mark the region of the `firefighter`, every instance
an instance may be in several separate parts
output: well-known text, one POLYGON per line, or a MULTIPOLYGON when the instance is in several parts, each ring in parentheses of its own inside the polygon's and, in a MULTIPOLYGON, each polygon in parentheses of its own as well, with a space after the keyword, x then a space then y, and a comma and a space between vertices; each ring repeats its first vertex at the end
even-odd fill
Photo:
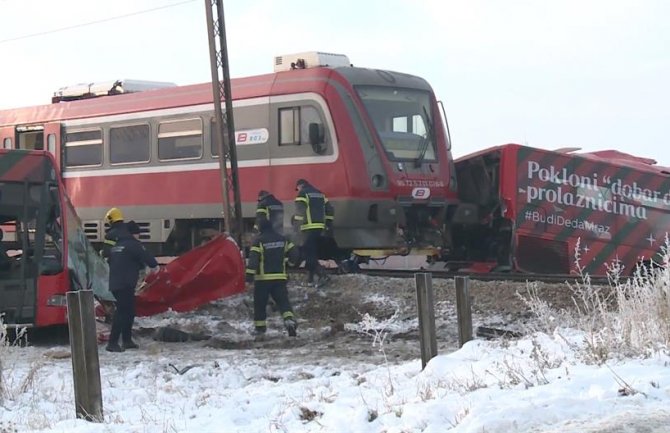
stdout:
POLYGON ((109 288, 116 300, 116 309, 114 313, 110 335, 106 350, 112 352, 122 352, 127 349, 137 349, 138 345, 132 340, 132 329, 135 316, 135 290, 139 277, 139 272, 146 266, 151 267, 151 272, 158 271, 158 264, 156 260, 144 247, 139 240, 139 226, 133 222, 128 224, 115 240, 115 244, 109 249, 109 288), (122 345, 119 345, 119 337, 121 337, 122 345))
POLYGON ((308 271, 308 283, 313 285, 315 274, 319 277, 315 287, 321 287, 329 281, 329 277, 319 263, 318 246, 321 238, 327 230, 332 231, 334 216, 333 208, 324 194, 304 179, 299 179, 296 184, 297 197, 295 199, 295 207, 296 213, 292 219, 293 223, 303 235, 303 255, 305 259, 305 267, 308 271))
POLYGON ((276 232, 283 235, 283 229, 284 211, 282 202, 277 199, 274 195, 267 191, 261 190, 258 194, 258 202, 256 212, 256 223, 255 228, 258 230, 261 221, 265 220, 269 220, 276 232))
POLYGON ((284 320, 284 324, 289 336, 295 337, 297 325, 288 297, 287 284, 288 275, 286 269, 287 263, 292 266, 297 264, 299 257, 299 253, 295 245, 273 229, 272 224, 267 220, 261 220, 259 227, 260 233, 255 240, 251 248, 246 273, 246 281, 248 285, 254 284, 254 335, 261 340, 267 329, 267 304, 270 296, 275 301, 284 320))
POLYGON ((102 251, 101 249, 101 254, 105 259, 109 260, 110 252, 111 248, 115 245, 118 238, 124 236, 130 235, 122 213, 120 209, 113 207, 108 210, 105 216, 105 221, 110 225, 106 232, 102 251))

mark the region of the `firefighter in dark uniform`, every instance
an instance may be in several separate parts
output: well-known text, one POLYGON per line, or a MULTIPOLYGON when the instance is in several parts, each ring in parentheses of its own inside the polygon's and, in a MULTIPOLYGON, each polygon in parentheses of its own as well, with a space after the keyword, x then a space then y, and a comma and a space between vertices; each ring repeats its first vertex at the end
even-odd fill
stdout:
MULTIPOLYGON (((119 236, 129 236, 128 226, 124 221, 124 217, 121 210, 115 207, 111 207, 106 213, 104 219, 109 226, 106 231, 102 249, 100 250, 100 254, 108 263, 111 249, 116 243, 119 236)), ((111 301, 96 298, 104 310, 106 324, 107 323, 112 323, 115 310, 115 303, 111 301)))
POLYGON ((277 199, 274 195, 267 191, 261 190, 258 194, 258 200, 256 212, 256 223, 255 227, 257 230, 260 226, 260 223, 264 220, 269 220, 274 230, 278 233, 283 235, 283 231, 284 211, 282 202, 277 199))
POLYGON ((110 225, 106 232, 101 254, 105 259, 109 260, 110 252, 111 248, 115 245, 118 238, 121 237, 130 235, 122 213, 120 209, 113 207, 106 212, 105 221, 110 225))
POLYGON ((254 317, 255 335, 261 339, 267 329, 267 304, 270 296, 272 297, 279 309, 289 336, 295 337, 297 325, 288 297, 287 284, 287 277, 286 265, 296 265, 299 259, 299 253, 296 246, 282 235, 276 232, 268 220, 262 220, 259 227, 260 233, 251 247, 246 272, 246 280, 248 284, 254 282, 254 317))
POLYGON ((128 227, 124 232, 120 232, 109 254, 109 288, 116 300, 116 305, 108 344, 106 350, 112 352, 122 352, 126 349, 137 349, 138 345, 132 340, 132 329, 135 316, 135 290, 138 280, 140 270, 147 266, 154 271, 158 271, 158 264, 156 260, 144 247, 138 239, 140 231, 137 224, 129 222, 128 227), (119 337, 121 337, 122 345, 119 345, 119 337))
POLYGON ((318 276, 317 287, 325 284, 329 281, 329 277, 319 263, 318 245, 321 237, 326 229, 331 230, 334 219, 333 209, 326 196, 304 179, 299 179, 296 184, 297 195, 295 202, 296 213, 293 218, 293 224, 299 229, 303 236, 303 255, 305 259, 305 267, 308 271, 308 283, 313 283, 315 274, 318 276))

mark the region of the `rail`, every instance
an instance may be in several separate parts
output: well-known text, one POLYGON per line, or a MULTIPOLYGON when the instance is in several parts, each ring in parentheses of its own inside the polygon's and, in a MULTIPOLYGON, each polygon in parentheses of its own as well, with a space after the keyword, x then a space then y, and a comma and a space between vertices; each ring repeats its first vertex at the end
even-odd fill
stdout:
MULTIPOLYGON (((536 274, 514 273, 469 273, 448 271, 417 269, 362 269, 357 273, 375 277, 400 278, 413 278, 415 273, 422 272, 432 273, 433 278, 446 279, 453 279, 460 276, 462 277, 467 276, 472 280, 487 281, 539 282, 560 284, 561 283, 568 283, 573 284, 583 282, 583 278, 578 276, 559 274, 536 274)), ((599 277, 591 276, 589 278, 591 285, 609 285, 611 280, 607 277, 599 277)), ((333 273, 337 272, 336 268, 331 270, 333 273)))

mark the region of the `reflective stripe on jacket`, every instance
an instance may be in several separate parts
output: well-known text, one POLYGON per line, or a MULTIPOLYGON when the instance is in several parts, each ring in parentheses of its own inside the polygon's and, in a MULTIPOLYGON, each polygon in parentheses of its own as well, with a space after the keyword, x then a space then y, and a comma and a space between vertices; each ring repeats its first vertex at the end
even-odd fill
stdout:
POLYGON ((282 280, 287 280, 286 264, 296 265, 299 258, 299 252, 296 246, 284 237, 273 230, 269 230, 261 233, 254 242, 250 250, 246 274, 246 280, 249 282, 253 281, 282 280))
POLYGON ((270 221, 275 231, 280 232, 283 230, 284 211, 282 202, 277 199, 272 195, 268 195, 258 202, 256 212, 256 223, 255 227, 259 229, 261 221, 266 220, 270 221))
POLYGON ((300 224, 300 230, 324 229, 327 221, 333 219, 332 211, 332 207, 328 202, 328 200, 322 192, 310 185, 305 185, 298 195, 295 199, 296 210, 295 221, 300 224))

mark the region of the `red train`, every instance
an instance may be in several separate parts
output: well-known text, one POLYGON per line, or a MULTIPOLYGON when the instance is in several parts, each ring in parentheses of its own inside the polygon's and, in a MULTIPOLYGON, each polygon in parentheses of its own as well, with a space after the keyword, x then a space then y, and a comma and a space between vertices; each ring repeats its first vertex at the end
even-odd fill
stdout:
MULTIPOLYGON (((459 207, 445 115, 429 84, 421 78, 403 73, 351 66, 346 56, 320 53, 275 57, 275 73, 237 79, 232 84, 242 209, 247 229, 251 230, 258 190, 271 190, 286 205, 286 227, 290 227, 296 179, 305 178, 328 195, 335 208, 335 238, 339 251, 410 248, 449 244, 451 216, 466 212, 468 205, 459 207)), ((119 81, 105 86, 85 86, 61 89, 49 105, 0 111, 0 143, 6 148, 47 149, 54 154, 70 197, 84 223, 86 235, 94 242, 100 242, 104 234, 103 215, 111 205, 122 208, 127 218, 140 222, 143 240, 159 255, 175 255, 184 252, 223 227, 217 144, 213 142, 213 111, 211 83, 185 86, 158 85, 152 90, 130 92, 132 85, 157 84, 119 81)))
POLYGON ((460 199, 477 205, 479 223, 456 226, 453 253, 446 259, 450 267, 481 271, 502 270, 544 274, 574 274, 578 272, 575 259, 578 252, 583 270, 591 275, 606 275, 608 265, 616 263, 622 266, 624 274, 629 275, 641 264, 648 266, 662 261, 658 255, 670 229, 670 168, 659 166, 651 159, 638 157, 612 150, 576 154, 574 149, 550 151, 509 144, 480 151, 458 159, 456 163, 460 199))

